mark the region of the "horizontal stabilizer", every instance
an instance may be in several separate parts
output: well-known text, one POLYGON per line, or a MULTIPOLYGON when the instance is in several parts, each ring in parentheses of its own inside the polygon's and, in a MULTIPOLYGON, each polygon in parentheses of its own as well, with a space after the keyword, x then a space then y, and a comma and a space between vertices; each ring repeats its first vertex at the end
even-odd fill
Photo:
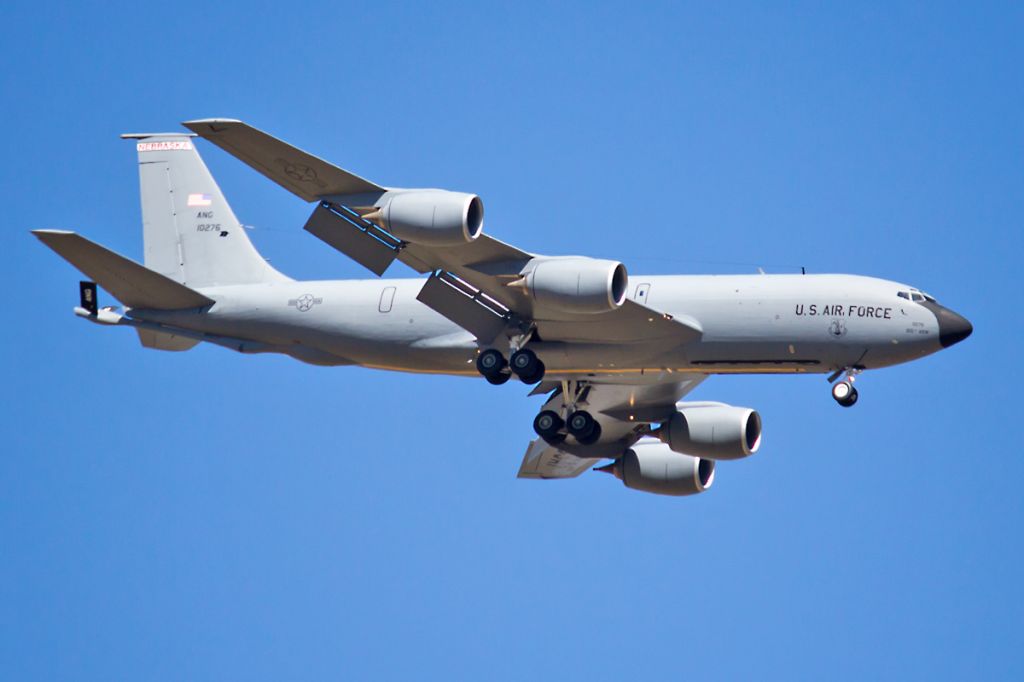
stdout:
POLYGON ((182 123, 185 127, 239 159, 267 177, 307 201, 315 201, 321 197, 339 195, 380 194, 386 189, 286 143, 240 121, 231 119, 202 119, 182 123))
POLYGON ((73 232, 54 230, 33 230, 33 234, 45 244, 91 279, 99 284, 127 307, 166 310, 195 308, 213 305, 213 300, 171 279, 107 249, 73 232))

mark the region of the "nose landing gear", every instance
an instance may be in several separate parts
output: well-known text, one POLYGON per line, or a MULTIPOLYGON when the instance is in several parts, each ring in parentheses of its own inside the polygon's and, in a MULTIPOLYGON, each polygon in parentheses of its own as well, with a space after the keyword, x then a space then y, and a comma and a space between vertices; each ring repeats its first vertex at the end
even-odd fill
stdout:
POLYGON ((847 407, 853 406, 858 401, 858 392, 849 379, 845 379, 834 384, 832 388, 832 396, 840 406, 847 407))
MULTIPOLYGON (((832 396, 841 407, 852 407, 858 400, 859 395, 857 390, 854 386, 855 375, 859 373, 859 370, 853 369, 846 369, 846 377, 842 380, 834 383, 831 390, 832 396)), ((830 379, 832 382, 842 374, 842 371, 837 371, 830 379)))

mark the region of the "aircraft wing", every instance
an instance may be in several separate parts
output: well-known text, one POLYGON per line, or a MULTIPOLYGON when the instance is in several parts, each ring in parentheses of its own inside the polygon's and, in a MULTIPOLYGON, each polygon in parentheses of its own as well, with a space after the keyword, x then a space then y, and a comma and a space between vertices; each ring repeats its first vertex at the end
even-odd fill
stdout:
POLYGON ((396 259, 422 273, 431 273, 418 299, 487 343, 507 329, 534 327, 543 340, 603 343, 663 342, 667 345, 679 345, 698 338, 703 331, 694 320, 673 318, 630 300, 615 310, 596 314, 569 314, 538 307, 524 286, 515 286, 529 262, 540 257, 483 234, 470 242, 440 247, 402 241, 364 216, 373 212, 376 202, 390 190, 351 173, 241 122, 229 119, 208 119, 184 122, 185 127, 233 155, 303 199, 319 202, 304 229, 379 275, 396 259))
POLYGON ((519 478, 548 479, 577 477, 600 462, 602 458, 589 458, 577 456, 559 449, 538 438, 531 441, 525 454, 517 476, 519 478))
MULTIPOLYGON (((538 479, 575 478, 605 458, 618 458, 633 443, 646 424, 660 422, 668 418, 676 409, 676 403, 688 394, 707 377, 702 374, 693 374, 675 382, 638 385, 622 384, 589 384, 582 381, 576 388, 579 393, 577 405, 584 408, 596 417, 604 433, 612 441, 593 446, 564 443, 558 446, 551 445, 541 439, 531 441, 523 458, 517 477, 538 479)), ((553 392, 544 408, 556 410, 563 400, 560 389, 553 392)))
POLYGON ((315 201, 322 196, 336 194, 352 194, 383 191, 384 188, 348 172, 239 121, 227 119, 207 119, 185 122, 184 126, 218 146, 285 188, 307 201, 315 201))

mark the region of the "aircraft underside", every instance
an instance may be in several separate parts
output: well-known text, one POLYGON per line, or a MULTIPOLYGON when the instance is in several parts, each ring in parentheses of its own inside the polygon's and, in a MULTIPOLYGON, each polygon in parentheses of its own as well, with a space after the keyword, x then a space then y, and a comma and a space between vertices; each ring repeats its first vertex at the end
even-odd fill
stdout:
POLYGON ((482 377, 491 384, 522 383, 546 398, 532 425, 537 438, 529 444, 518 474, 525 479, 575 477, 606 458, 612 462, 599 468, 636 490, 668 495, 698 494, 713 485, 715 462, 752 456, 761 446, 762 419, 753 408, 682 400, 712 373, 827 373, 835 402, 848 408, 859 400, 854 381, 859 372, 918 359, 959 342, 972 332, 970 323, 923 292, 898 282, 848 275, 630 276, 622 262, 578 256, 544 256, 525 251, 483 233, 483 203, 477 195, 444 190, 389 188, 361 178, 236 120, 212 119, 185 123, 193 133, 141 133, 122 136, 135 141, 143 201, 145 264, 136 263, 72 232, 39 229, 33 234, 86 275, 75 314, 100 325, 133 327, 146 348, 181 352, 203 342, 248 354, 278 353, 321 366, 356 365, 398 371, 482 377), (423 276, 415 280, 295 281, 275 270, 255 249, 192 143, 196 135, 221 147, 314 207, 303 229, 379 277, 397 261, 423 276), (123 305, 99 305, 97 284, 123 305))

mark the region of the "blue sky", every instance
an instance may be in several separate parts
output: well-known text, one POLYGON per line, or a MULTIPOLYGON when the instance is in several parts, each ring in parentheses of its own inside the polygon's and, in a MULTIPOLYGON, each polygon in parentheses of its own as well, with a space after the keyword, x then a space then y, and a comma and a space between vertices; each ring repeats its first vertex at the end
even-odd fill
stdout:
MULTIPOLYGON (((468 4, 211 3, 67 5, 9 2, 0 9, 3 146, 0 180, 7 196, 0 262, 8 290, 0 472, 0 676, 6 679, 466 679, 700 677, 727 679, 1006 679, 1024 676, 1024 610, 1019 396, 1021 204, 1024 101, 1021 7, 990 3, 468 4), (71 228, 132 257, 142 258, 135 154, 120 132, 175 130, 182 119, 239 117, 380 183, 477 191, 487 203, 487 231, 529 250, 620 258, 634 273, 852 272, 908 281, 971 319, 977 330, 967 342, 913 364, 863 375, 855 409, 837 408, 822 377, 714 377, 693 396, 757 407, 765 422, 764 446, 753 459, 721 465, 711 492, 684 500, 642 495, 594 473, 566 483, 514 479, 539 403, 521 385, 306 366, 285 358, 239 356, 214 347, 176 354, 143 350, 132 333, 98 328, 74 319, 78 274, 28 235, 36 227, 71 228)), ((364 277, 360 269, 300 230, 310 207, 213 147, 200 149, 257 246, 280 269, 298 279, 364 277)))

